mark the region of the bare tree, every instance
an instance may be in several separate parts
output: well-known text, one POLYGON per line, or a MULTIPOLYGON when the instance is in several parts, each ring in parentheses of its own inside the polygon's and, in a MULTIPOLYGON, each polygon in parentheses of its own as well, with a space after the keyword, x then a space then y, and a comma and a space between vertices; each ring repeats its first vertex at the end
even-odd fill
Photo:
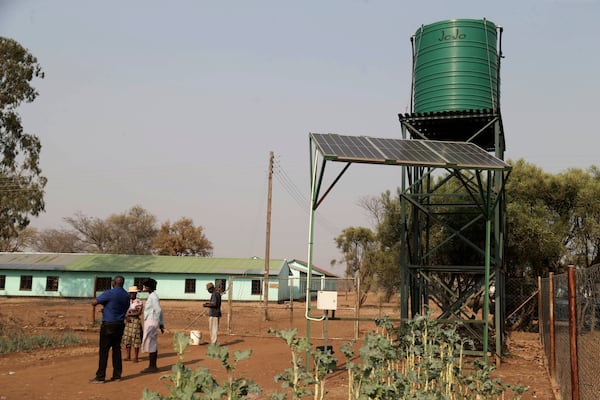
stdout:
POLYGON ((365 210, 368 214, 374 226, 377 227, 383 220, 385 212, 385 207, 381 198, 374 196, 364 196, 358 199, 358 205, 365 210))
POLYGON ((55 229, 45 229, 38 232, 31 246, 34 250, 43 252, 66 253, 77 253, 86 252, 87 246, 82 242, 77 233, 78 232, 63 229, 59 230, 55 229))
POLYGON ((86 216, 80 212, 76 213, 74 217, 65 218, 66 222, 76 231, 79 238, 86 246, 88 251, 101 253, 124 254, 151 254, 151 244, 157 234, 156 223, 156 217, 140 206, 136 205, 126 212, 121 214, 113 214, 105 220, 86 216))
POLYGON ((23 229, 18 229, 16 232, 16 236, 12 236, 8 238, 0 238, 0 251, 9 252, 20 252, 24 251, 29 247, 35 242, 36 234, 36 228, 28 227, 23 229))
POLYGON ((78 234, 81 241, 88 246, 88 250, 92 252, 107 253, 110 248, 111 236, 111 230, 109 224, 105 221, 98 218, 88 217, 79 211, 72 217, 65 217, 64 219, 78 234))

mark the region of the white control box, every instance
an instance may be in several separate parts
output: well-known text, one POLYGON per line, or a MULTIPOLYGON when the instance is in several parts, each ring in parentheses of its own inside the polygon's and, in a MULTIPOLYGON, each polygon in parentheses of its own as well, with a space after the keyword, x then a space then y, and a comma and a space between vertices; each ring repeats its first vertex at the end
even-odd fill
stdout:
POLYGON ((337 291, 317 291, 317 309, 322 310, 337 310, 337 291))

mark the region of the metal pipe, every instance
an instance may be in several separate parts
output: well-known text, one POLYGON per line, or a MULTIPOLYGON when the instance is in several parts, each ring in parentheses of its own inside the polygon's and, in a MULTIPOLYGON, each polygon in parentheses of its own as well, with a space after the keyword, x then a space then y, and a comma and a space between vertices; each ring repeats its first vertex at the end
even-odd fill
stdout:
POLYGON ((315 208, 317 192, 317 181, 316 177, 317 173, 318 157, 317 151, 315 148, 314 165, 312 166, 311 179, 311 193, 310 206, 309 227, 308 250, 307 280, 306 285, 306 298, 305 317, 307 321, 306 334, 310 342, 310 321, 322 321, 325 316, 317 317, 310 316, 310 307, 311 299, 310 286, 312 274, 313 254, 314 228, 315 208))

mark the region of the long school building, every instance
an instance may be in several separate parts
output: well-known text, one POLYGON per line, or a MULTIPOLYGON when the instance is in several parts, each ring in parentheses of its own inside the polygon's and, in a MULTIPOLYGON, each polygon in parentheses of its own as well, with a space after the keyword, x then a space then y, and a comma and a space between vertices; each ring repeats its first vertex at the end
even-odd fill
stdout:
MULTIPOLYGON (((133 255, 43 253, 0 253, 0 296, 62 297, 69 298, 92 298, 111 287, 112 276, 121 275, 125 278, 125 287, 135 285, 141 287, 141 282, 150 277, 158 281, 157 291, 162 299, 183 300, 198 300, 208 298, 209 294, 205 289, 206 283, 212 282, 235 301, 264 301, 266 260, 257 258, 218 258, 133 255)), ((271 259, 268 264, 268 300, 280 302, 306 299, 307 264, 299 260, 271 259)), ((318 290, 337 290, 337 276, 314 266, 312 272, 311 292, 314 297, 318 290)))

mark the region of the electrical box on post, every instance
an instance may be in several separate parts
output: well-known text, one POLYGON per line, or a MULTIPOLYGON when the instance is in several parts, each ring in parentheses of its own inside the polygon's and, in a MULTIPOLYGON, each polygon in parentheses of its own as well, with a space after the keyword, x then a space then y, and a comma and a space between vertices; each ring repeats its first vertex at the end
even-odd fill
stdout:
POLYGON ((322 310, 337 310, 337 291, 317 291, 317 309, 322 310))

